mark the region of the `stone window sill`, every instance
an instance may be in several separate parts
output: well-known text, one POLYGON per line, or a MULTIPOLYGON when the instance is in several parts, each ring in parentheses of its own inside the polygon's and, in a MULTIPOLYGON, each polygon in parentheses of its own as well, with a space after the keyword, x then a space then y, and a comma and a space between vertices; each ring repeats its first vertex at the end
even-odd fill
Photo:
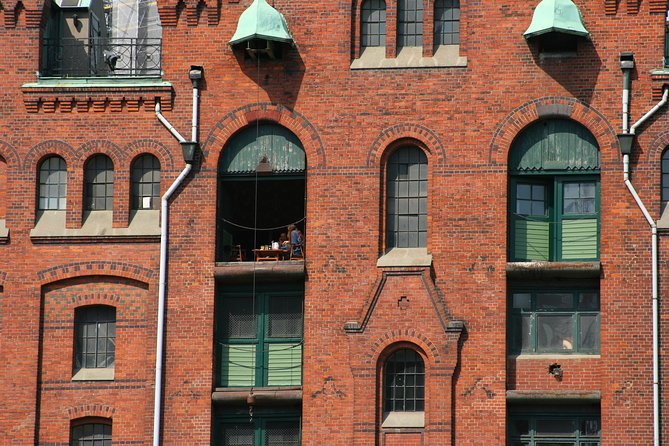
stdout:
POLYGON ((509 354, 506 359, 525 360, 539 360, 543 361, 558 358, 562 360, 569 359, 577 360, 584 359, 600 359, 600 354, 567 353, 551 353, 531 354, 526 353, 522 354, 509 354))
POLYGON ((601 276, 601 264, 599 261, 587 262, 541 261, 535 261, 533 262, 508 262, 506 265, 506 273, 508 278, 531 279, 575 278, 596 278, 601 276))
POLYGON ((384 419, 382 424, 382 428, 423 428, 425 425, 424 416, 424 412, 404 412, 395 411, 384 413, 384 419))
POLYGON ((158 99, 163 109, 169 111, 172 107, 172 84, 156 78, 43 78, 35 82, 22 85, 23 98, 26 109, 29 113, 61 111, 59 112, 86 112, 90 111, 103 112, 108 109, 113 112, 128 111, 139 111, 143 106, 146 111, 152 111, 158 99))
POLYGON ((432 263, 432 255, 428 253, 426 248, 394 248, 377 260, 377 267, 429 267, 432 263))
POLYGON ((89 211, 84 216, 84 223, 80 229, 65 229, 65 211, 43 211, 38 215, 37 224, 30 232, 31 239, 34 243, 89 242, 95 243, 107 240, 115 242, 159 241, 160 236, 159 217, 159 210, 141 210, 134 213, 131 217, 130 225, 126 228, 112 228, 112 211, 89 211))
POLYGON ((467 58, 459 56, 459 45, 442 45, 437 48, 433 57, 422 57, 422 47, 408 47, 402 48, 394 59, 390 59, 386 58, 386 51, 385 47, 375 47, 365 48, 362 52, 359 58, 354 60, 349 67, 353 70, 366 69, 390 69, 413 68, 467 67, 467 58))
POLYGON ((82 368, 77 371, 72 378, 72 381, 113 381, 115 369, 113 368, 82 368))

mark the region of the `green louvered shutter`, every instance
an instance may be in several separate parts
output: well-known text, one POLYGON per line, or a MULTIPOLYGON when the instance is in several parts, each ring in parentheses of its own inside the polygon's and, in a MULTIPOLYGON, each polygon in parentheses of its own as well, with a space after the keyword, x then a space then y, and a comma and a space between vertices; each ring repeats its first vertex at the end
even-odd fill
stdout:
POLYGON ((301 343, 293 344, 268 344, 267 375, 267 386, 282 386, 301 385, 302 381, 302 347, 301 343))
POLYGON ((221 355, 221 377, 220 382, 222 387, 249 386, 255 386, 255 371, 256 345, 222 344, 221 355))
POLYGON ((580 219, 578 220, 563 220, 562 225, 561 244, 562 260, 597 259, 598 233, 598 223, 597 219, 580 219))
POLYGON ((516 261, 545 261, 549 260, 549 251, 550 223, 542 221, 533 221, 515 220, 515 232, 514 255, 516 261))

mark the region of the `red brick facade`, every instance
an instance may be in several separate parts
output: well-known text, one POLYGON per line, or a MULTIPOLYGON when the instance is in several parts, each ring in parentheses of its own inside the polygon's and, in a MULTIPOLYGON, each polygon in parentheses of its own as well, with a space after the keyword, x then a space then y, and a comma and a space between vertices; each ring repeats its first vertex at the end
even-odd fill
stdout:
MULTIPOLYGON (((202 146, 191 173, 171 199, 163 403, 162 445, 224 444, 216 437, 216 412, 226 405, 211 400, 216 386, 216 292, 230 286, 216 277, 218 166, 221 152, 237 131, 258 122, 276 122, 297 136, 306 154, 306 238, 303 365, 301 393, 301 441, 303 445, 506 445, 509 395, 539 395, 549 403, 561 395, 595 395, 601 412, 601 445, 652 445, 653 439, 652 317, 651 304, 651 229, 623 183, 622 159, 616 134, 621 132, 622 75, 618 53, 634 52, 630 113, 632 124, 658 102, 669 77, 663 70, 666 1, 576 0, 592 40, 580 39, 575 55, 542 58, 538 45, 523 38, 539 0, 497 1, 461 0, 461 55, 467 66, 351 69, 351 62, 360 55, 360 1, 276 0, 272 5, 284 15, 296 44, 278 60, 250 61, 227 44, 250 0, 211 2, 157 0, 163 29, 162 85, 74 87, 36 86, 41 37, 47 18, 42 1, 1 2, 0 41, 4 49, 0 69, 0 214, 10 233, 0 241, 0 445, 69 445, 71 421, 91 416, 112 420, 114 444, 152 444, 160 242, 156 234, 92 236, 82 233, 85 160, 95 154, 107 154, 115 165, 112 230, 126 230, 133 215, 130 203, 131 164, 140 154, 152 153, 161 164, 161 195, 184 167, 179 144, 158 121, 153 110, 158 101, 166 118, 185 136, 190 133, 192 92, 188 72, 190 65, 203 65, 199 137, 202 146), (601 302, 600 352, 595 355, 507 355, 509 270, 507 254, 508 154, 515 139, 530 123, 553 118, 571 119, 583 125, 596 139, 601 157, 600 230, 598 280, 601 302), (385 162, 397 147, 411 144, 425 151, 428 165, 428 209, 427 250, 432 257, 430 266, 376 267, 386 248, 385 162), (384 359, 402 345, 416 350, 425 362, 425 426, 418 428, 382 428, 382 380, 384 359), (74 311, 87 304, 116 307, 116 362, 113 381, 72 381, 74 311), (35 236, 38 165, 50 155, 62 156, 67 165, 67 201, 63 236, 35 236), (562 368, 561 380, 547 372, 554 362, 562 368)), ((638 129, 630 167, 632 181, 654 220, 660 220, 661 157, 669 142, 669 107, 665 106, 638 129)), ((659 230, 660 342, 662 355, 669 340, 663 297, 669 293, 666 234, 659 230)), ((397 0, 388 0, 386 57, 395 58, 397 0)), ((424 0, 428 23, 422 57, 433 56, 432 2, 424 0)), ((662 441, 669 442, 669 405, 662 399, 662 441)), ((662 364, 660 393, 669 393, 669 366, 662 364)))

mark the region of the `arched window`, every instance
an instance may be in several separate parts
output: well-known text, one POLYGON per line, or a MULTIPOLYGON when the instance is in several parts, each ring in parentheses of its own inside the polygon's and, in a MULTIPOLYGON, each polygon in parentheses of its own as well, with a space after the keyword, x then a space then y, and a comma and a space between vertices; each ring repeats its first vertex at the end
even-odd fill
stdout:
POLYGON ((77 308, 75 312, 74 351, 74 371, 76 372, 82 369, 113 369, 115 364, 116 324, 116 308, 103 305, 94 305, 77 308))
POLYGON ((58 156, 50 156, 40 163, 39 175, 38 210, 66 210, 67 183, 67 172, 65 160, 58 156))
POLYGON ((669 203, 669 149, 666 149, 662 155, 661 166, 661 210, 663 214, 667 206, 667 203, 669 203))
POLYGON ((411 348, 402 348, 393 352, 384 362, 382 368, 382 428, 424 428, 425 416, 425 364, 420 354, 411 348))
POLYGON ((386 5, 384 0, 366 0, 363 4, 361 10, 361 48, 385 46, 386 42, 386 5))
POLYGON ((398 48, 407 47, 411 47, 422 46, 423 26, 423 4, 422 0, 398 0, 397 40, 398 48))
POLYGON ((414 248, 427 246, 427 189, 428 168, 426 155, 420 148, 413 146, 399 148, 389 159, 387 165, 386 214, 386 246, 387 250, 394 248, 414 248))
POLYGON ((96 155, 87 160, 84 170, 85 183, 84 194, 84 208, 87 210, 110 210, 113 206, 113 198, 114 168, 111 159, 105 155, 96 155))
POLYGON ((595 260, 599 258, 599 148, 593 135, 582 125, 568 119, 552 119, 537 122, 531 125, 518 136, 512 145, 509 156, 509 261, 562 261, 595 260))
POLYGON ((112 424, 111 419, 95 417, 89 417, 71 421, 70 430, 70 446, 112 446, 112 424))
POLYGON ((460 42, 460 0, 436 0, 434 6, 434 45, 458 45, 460 42))
POLYGON ((154 155, 148 154, 143 154, 133 161, 131 172, 131 207, 133 210, 158 209, 160 204, 160 162, 154 155))

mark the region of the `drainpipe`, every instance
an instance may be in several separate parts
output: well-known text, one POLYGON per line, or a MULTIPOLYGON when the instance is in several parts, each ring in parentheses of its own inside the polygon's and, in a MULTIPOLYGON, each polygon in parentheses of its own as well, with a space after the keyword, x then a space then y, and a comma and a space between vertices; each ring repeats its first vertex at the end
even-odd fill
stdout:
POLYGON ((166 290, 167 281, 168 241, 168 223, 169 199, 191 171, 195 152, 198 145, 197 139, 198 127, 199 86, 203 71, 202 67, 191 67, 189 75, 193 85, 192 139, 188 141, 173 127, 161 113, 160 102, 156 102, 155 111, 157 118, 178 141, 182 147, 183 155, 186 165, 180 174, 162 197, 161 204, 161 230, 160 263, 157 329, 154 404, 153 446, 160 446, 160 439, 162 408, 162 394, 164 334, 166 290))
POLYGON ((652 340, 653 350, 652 354, 653 368, 653 446, 660 446, 660 409, 659 386, 659 336, 658 285, 658 256, 657 227, 655 222, 640 198, 630 180, 629 173, 629 157, 636 129, 666 104, 669 97, 669 89, 664 89, 661 101, 652 108, 627 131, 627 122, 629 115, 629 98, 630 76, 634 63, 632 53, 621 53, 621 66, 624 76, 623 99, 623 135, 619 136, 623 153, 624 183, 647 221, 651 229, 652 297, 652 340), (628 145, 623 144, 623 139, 628 141, 628 145))

